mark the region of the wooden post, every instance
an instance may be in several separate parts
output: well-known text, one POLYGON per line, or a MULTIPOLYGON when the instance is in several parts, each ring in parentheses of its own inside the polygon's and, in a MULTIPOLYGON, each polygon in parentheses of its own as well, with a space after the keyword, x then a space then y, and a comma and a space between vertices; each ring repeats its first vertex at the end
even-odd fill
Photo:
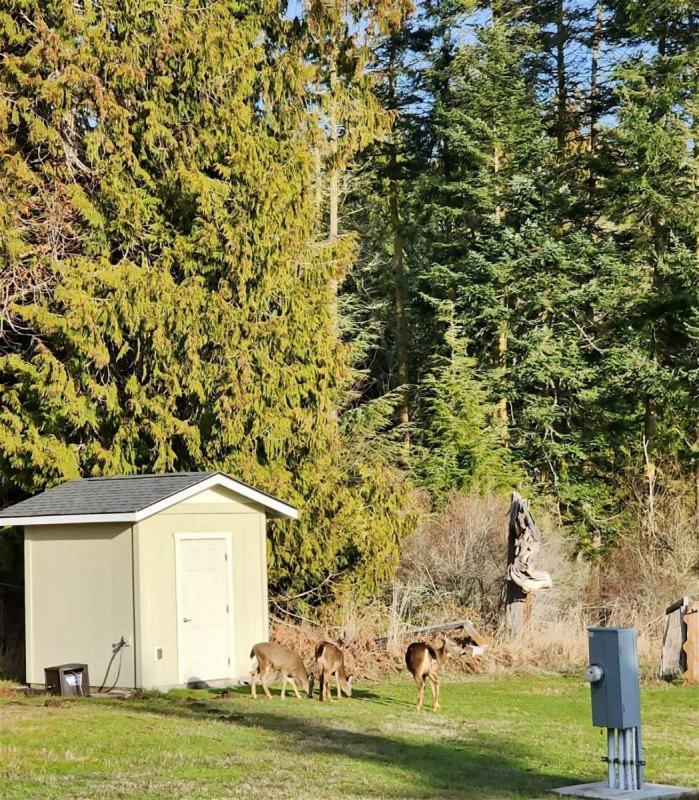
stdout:
POLYGON ((532 563, 540 547, 541 535, 530 513, 528 503, 517 493, 513 491, 510 509, 508 536, 508 556, 506 599, 506 624, 509 634, 516 636, 525 631, 531 618, 533 599, 532 595, 539 590, 550 588, 551 580, 549 573, 535 569, 532 563))
POLYGON ((518 534, 516 516, 518 512, 518 504, 521 499, 517 492, 512 492, 508 531, 508 549, 507 553, 508 573, 508 579, 506 585, 506 626, 509 633, 515 636, 521 634, 528 624, 531 617, 531 602, 524 590, 513 581, 509 576, 510 567, 514 565, 516 554, 518 534))
POLYGON ((686 627, 684 619, 684 615, 687 610, 689 601, 684 597, 666 608, 665 628, 663 638, 661 653, 661 660, 659 673, 662 678, 671 679, 685 672, 686 666, 686 655, 683 650, 683 646, 686 640, 686 627))
POLYGON ((684 674, 684 680, 688 683, 699 683, 699 603, 695 603, 689 605, 684 615, 684 620, 686 627, 686 641, 683 646, 683 648, 686 658, 686 670, 684 674))

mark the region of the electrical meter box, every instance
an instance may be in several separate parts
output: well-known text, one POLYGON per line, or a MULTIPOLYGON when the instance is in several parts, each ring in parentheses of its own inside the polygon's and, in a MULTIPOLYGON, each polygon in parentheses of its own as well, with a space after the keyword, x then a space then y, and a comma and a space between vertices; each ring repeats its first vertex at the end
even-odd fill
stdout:
POLYGON ((595 627, 588 629, 589 651, 590 676, 592 709, 592 722, 593 726, 621 729, 639 726, 641 722, 640 715, 640 684, 637 651, 636 629, 595 627))

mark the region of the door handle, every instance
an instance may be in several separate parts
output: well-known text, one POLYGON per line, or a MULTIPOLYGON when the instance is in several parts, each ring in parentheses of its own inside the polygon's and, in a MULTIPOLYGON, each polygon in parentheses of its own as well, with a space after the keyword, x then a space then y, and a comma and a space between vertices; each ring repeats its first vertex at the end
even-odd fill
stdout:
POLYGON ((190 618, 184 617, 182 621, 185 623, 192 621, 192 618, 190 618))

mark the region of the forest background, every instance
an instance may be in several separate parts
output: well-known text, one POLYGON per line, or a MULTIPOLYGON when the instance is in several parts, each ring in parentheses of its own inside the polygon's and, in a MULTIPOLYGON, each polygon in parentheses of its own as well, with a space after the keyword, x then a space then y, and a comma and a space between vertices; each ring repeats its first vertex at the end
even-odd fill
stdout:
MULTIPOLYGON (((280 618, 322 620, 346 631, 370 613, 382 629, 467 613, 495 631, 502 612, 507 501, 513 487, 530 497, 548 543, 542 555, 556 582, 537 623, 553 640, 601 619, 637 624, 652 633, 666 603, 697 589, 699 548, 699 13, 690 0, 612 0, 608 2, 425 0, 310 0, 302 5, 268 0, 80 0, 0 0, 0 506, 67 479, 100 474, 222 469, 299 506, 301 521, 270 526, 269 557, 273 608, 280 618)), ((21 624, 22 538, 9 530, 0 539, 2 651, 9 663, 21 624)))

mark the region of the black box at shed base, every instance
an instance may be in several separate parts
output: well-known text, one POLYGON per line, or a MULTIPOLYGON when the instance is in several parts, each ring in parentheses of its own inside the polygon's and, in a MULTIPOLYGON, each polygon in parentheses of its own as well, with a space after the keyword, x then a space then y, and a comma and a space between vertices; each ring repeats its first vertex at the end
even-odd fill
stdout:
POLYGON ((90 689, 89 676, 87 664, 71 663, 52 667, 44 668, 46 689, 48 693, 63 696, 90 696, 90 689))

